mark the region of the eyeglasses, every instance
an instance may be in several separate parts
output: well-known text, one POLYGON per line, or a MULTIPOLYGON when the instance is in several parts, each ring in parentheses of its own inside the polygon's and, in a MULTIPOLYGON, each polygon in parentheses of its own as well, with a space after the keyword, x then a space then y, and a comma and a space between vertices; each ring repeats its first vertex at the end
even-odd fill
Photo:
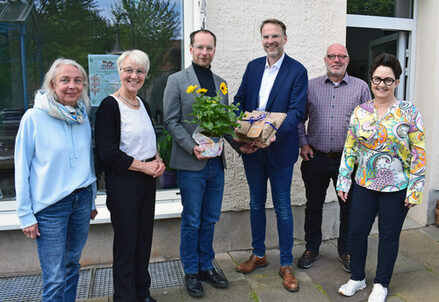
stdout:
POLYGON ((134 71, 135 72, 137 76, 143 76, 147 73, 142 69, 138 69, 134 70, 133 68, 129 67, 124 67, 126 68, 121 68, 121 70, 123 70, 126 74, 131 75, 132 75, 134 71))
POLYGON ((389 77, 387 77, 383 79, 377 76, 375 76, 371 78, 371 82, 375 85, 377 85, 378 86, 382 81, 386 86, 390 86, 397 80, 389 77))
POLYGON ((262 36, 262 40, 269 40, 271 38, 273 40, 275 40, 280 38, 283 36, 280 34, 274 34, 272 35, 264 35, 262 36))
POLYGON ((215 48, 215 47, 210 45, 206 46, 200 45, 193 45, 193 48, 197 49, 199 51, 203 51, 205 48, 207 52, 213 52, 215 48))
POLYGON ((330 54, 326 56, 328 57, 327 58, 332 61, 336 60, 334 59, 337 58, 341 61, 343 61, 349 56, 345 55, 340 55, 330 54))

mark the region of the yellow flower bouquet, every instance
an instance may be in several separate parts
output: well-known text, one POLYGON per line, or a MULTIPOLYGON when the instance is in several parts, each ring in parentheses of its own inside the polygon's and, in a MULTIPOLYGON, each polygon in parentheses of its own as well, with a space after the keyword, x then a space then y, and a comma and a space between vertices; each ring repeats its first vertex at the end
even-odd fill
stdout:
MULTIPOLYGON (((195 96, 195 101, 193 104, 193 113, 194 119, 189 122, 198 124, 202 128, 202 132, 208 136, 213 137, 220 137, 229 134, 234 135, 234 129, 240 125, 238 123, 239 117, 234 113, 239 111, 238 107, 232 104, 230 105, 222 104, 221 101, 222 97, 218 91, 214 97, 207 96, 204 94, 208 91, 203 88, 198 88, 198 86, 190 85, 187 89, 187 93, 191 93, 195 96)), ((220 89, 223 95, 227 95, 228 88, 224 82, 220 84, 220 89)))

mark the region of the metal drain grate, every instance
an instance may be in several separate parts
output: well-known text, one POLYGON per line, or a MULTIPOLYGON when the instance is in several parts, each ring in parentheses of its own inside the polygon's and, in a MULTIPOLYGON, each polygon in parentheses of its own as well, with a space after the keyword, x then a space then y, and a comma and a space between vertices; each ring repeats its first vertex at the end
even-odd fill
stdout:
POLYGON ((95 298, 108 296, 112 296, 113 292, 113 277, 112 270, 111 266, 106 268, 97 268, 94 276, 92 289, 91 293, 90 298, 95 298))
POLYGON ((0 279, 0 301, 37 301, 41 298, 41 292, 42 282, 41 275, 31 275, 25 276, 15 277, 0 279))
MULTIPOLYGON (((24 302, 30 302, 41 301, 42 283, 42 278, 41 273, 37 275, 30 275, 5 278, 0 278, 0 302, 13 302, 17 301, 24 302)), ((85 300, 88 296, 88 290, 90 282, 91 270, 80 270, 76 300, 85 300)))
MULTIPOLYGON (((0 278, 0 302, 28 302, 41 301, 42 280, 41 275, 28 275, 26 276, 21 276, 4 278, 0 278)), ((90 298, 104 297, 113 295, 112 267, 102 267, 104 268, 81 269, 78 284, 76 300, 84 300, 90 298)), ((152 280, 151 289, 156 289, 176 287, 180 287, 184 286, 184 272, 180 260, 172 260, 168 261, 150 263, 149 270, 152 280)), ((218 271, 224 276, 224 274, 215 260, 213 260, 213 264, 218 271)))
POLYGON ((174 261, 156 262, 150 264, 149 269, 151 277, 151 289, 155 289, 175 287, 179 287, 184 286, 184 272, 180 260, 172 260, 174 261))

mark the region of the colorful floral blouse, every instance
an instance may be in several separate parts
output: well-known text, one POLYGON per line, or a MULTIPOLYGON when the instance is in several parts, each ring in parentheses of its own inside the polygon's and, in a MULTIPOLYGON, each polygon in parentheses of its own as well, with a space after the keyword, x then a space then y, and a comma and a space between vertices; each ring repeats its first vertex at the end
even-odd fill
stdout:
POLYGON ((402 190, 407 188, 406 202, 417 204, 421 202, 425 176, 426 157, 424 132, 422 119, 420 114, 416 109, 414 105, 406 101, 396 101, 384 116, 378 119, 378 112, 372 100, 356 107, 351 118, 339 171, 337 189, 347 193, 351 185, 351 174, 356 163, 358 166, 355 178, 357 184, 371 190, 385 192, 393 192, 402 190))

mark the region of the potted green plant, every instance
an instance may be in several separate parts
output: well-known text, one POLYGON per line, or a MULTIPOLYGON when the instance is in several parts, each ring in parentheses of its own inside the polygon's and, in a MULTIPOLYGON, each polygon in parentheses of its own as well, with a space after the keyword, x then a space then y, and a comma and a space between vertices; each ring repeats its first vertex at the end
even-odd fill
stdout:
POLYGON ((170 162, 172 147, 172 138, 170 134, 169 134, 165 129, 159 137, 157 141, 158 145, 158 150, 163 161, 166 166, 166 169, 163 175, 159 177, 160 188, 166 189, 167 188, 175 188, 177 185, 177 175, 175 170, 170 167, 170 162))
MULTIPOLYGON (((203 88, 197 89, 197 85, 191 85, 187 88, 186 93, 194 95, 195 100, 192 106, 193 110, 193 120, 187 122, 199 124, 199 126, 195 131, 192 136, 199 145, 205 148, 205 151, 201 154, 210 158, 221 154, 223 142, 220 138, 227 134, 236 137, 234 129, 240 127, 238 120, 242 119, 242 111, 238 117, 235 113, 239 111, 239 108, 232 104, 222 104, 221 101, 222 97, 219 91, 216 92, 216 96, 211 97, 206 95, 207 90, 203 88)), ((223 95, 226 95, 228 88, 224 82, 220 84, 220 89, 223 95)))

